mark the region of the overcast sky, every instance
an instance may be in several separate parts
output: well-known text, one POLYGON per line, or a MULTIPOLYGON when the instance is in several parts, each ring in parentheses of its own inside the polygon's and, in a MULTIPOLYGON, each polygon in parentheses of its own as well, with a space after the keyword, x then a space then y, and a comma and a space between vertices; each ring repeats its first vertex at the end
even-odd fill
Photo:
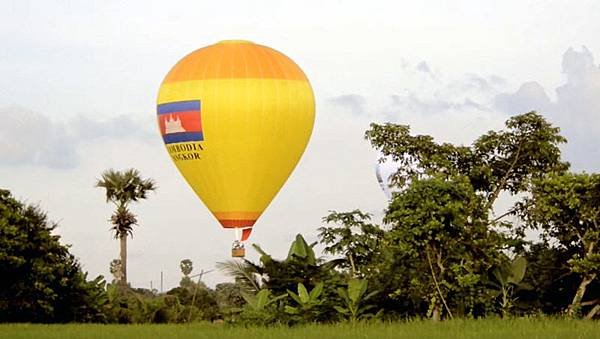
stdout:
MULTIPOLYGON (((174 287, 180 279, 179 260, 190 257, 196 270, 213 268, 215 262, 229 259, 232 235, 220 227, 170 162, 155 124, 155 98, 161 80, 176 61, 193 50, 225 39, 246 39, 275 48, 295 60, 305 72, 313 85, 317 102, 315 127, 309 146, 292 176, 258 222, 251 240, 276 257, 284 257, 295 233, 302 233, 310 240, 316 240, 316 230, 329 210, 347 211, 358 208, 380 216, 386 200, 377 183, 374 170, 376 154, 362 138, 369 123, 389 121, 411 125, 414 132, 434 135, 437 140, 467 144, 487 130, 500 128, 509 116, 537 109, 560 128, 569 141, 563 152, 576 171, 600 171, 600 1, 302 1, 126 1, 43 1, 3 0, 0 21, 0 187, 9 189, 16 197, 41 206, 60 225, 57 230, 91 276, 102 274, 110 278, 108 263, 118 256, 118 243, 110 235, 108 219, 113 210, 94 183, 104 169, 136 168, 158 182, 159 191, 132 208, 141 220, 129 245, 128 276, 134 286, 158 286, 161 270, 165 277, 165 289, 174 287)), ((219 273, 210 273, 204 280, 211 285, 226 279, 219 273)), ((251 261, 258 257, 249 249, 251 261)))

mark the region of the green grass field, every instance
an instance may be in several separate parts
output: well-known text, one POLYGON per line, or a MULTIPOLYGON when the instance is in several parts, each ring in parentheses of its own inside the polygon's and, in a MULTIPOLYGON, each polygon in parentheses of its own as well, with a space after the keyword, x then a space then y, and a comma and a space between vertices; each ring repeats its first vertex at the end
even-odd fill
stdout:
POLYGON ((600 324, 596 321, 552 319, 515 319, 509 320, 489 319, 487 320, 456 320, 437 323, 426 321, 417 321, 386 323, 319 325, 313 325, 293 327, 255 328, 244 328, 225 325, 200 324, 186 325, 100 325, 88 324, 54 325, 12 324, 0 325, 0 338, 9 338, 13 339, 26 338, 103 338, 109 339, 148 338, 154 339, 163 338, 283 338, 287 339, 304 338, 474 338, 482 339, 491 338, 513 339, 520 338, 533 339, 538 338, 551 339, 600 338, 600 324))

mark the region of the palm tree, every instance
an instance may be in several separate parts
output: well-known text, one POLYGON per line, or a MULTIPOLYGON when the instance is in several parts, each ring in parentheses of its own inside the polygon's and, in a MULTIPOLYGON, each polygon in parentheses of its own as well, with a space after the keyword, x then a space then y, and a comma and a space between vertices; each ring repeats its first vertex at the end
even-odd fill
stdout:
POLYGON ((139 201, 147 198, 147 194, 156 189, 155 182, 151 179, 142 179, 138 170, 134 169, 129 169, 122 172, 110 169, 103 172, 101 178, 97 181, 95 186, 106 189, 106 201, 115 204, 116 208, 110 219, 115 238, 120 240, 120 281, 123 285, 127 285, 127 235, 133 236, 133 225, 137 225, 137 218, 128 208, 130 203, 139 201))

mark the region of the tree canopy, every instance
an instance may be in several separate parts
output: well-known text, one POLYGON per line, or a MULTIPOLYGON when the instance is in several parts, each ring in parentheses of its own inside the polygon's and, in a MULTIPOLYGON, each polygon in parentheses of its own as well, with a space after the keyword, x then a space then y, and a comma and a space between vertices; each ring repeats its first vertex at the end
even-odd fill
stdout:
POLYGON ((103 305, 107 302, 102 277, 88 282, 77 261, 66 246, 60 243, 60 237, 52 233, 58 225, 49 221, 44 213, 38 207, 21 202, 12 197, 9 191, 0 190, 0 277, 0 322, 18 322, 22 321, 35 322, 103 321, 103 305))

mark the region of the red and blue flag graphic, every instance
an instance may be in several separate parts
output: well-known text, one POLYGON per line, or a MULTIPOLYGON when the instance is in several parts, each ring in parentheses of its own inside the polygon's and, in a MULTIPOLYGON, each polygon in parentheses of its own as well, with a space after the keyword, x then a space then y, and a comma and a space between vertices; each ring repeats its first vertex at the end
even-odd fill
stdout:
POLYGON ((161 133, 165 144, 198 141, 204 140, 203 135, 201 119, 201 100, 192 100, 190 101, 183 101, 160 104, 157 107, 158 120, 161 133))

